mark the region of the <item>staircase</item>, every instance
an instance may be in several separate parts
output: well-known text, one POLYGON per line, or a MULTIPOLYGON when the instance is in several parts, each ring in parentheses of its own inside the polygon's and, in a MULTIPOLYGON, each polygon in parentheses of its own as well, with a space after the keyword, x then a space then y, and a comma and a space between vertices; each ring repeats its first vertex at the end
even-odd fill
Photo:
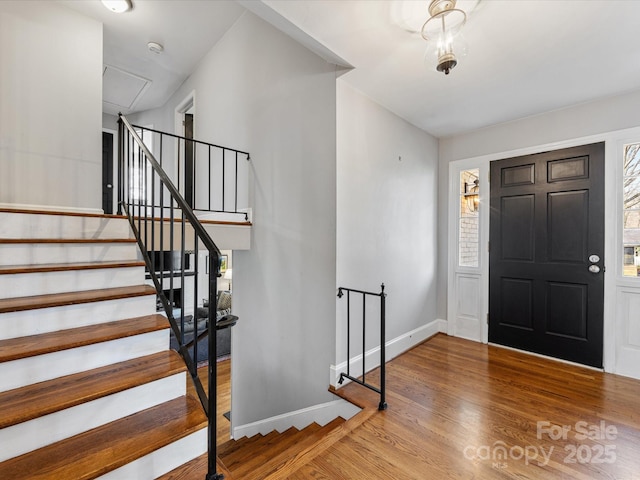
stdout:
MULTIPOLYGON (((294 471, 323 451, 322 444, 326 442, 334 443, 336 439, 343 436, 343 427, 346 423, 344 419, 338 418, 324 426, 313 423, 302 430, 292 427, 281 434, 275 431, 263 436, 259 434, 249 438, 245 437, 237 441, 231 440, 218 447, 218 456, 225 469, 225 480, 236 479, 248 480, 285 479, 294 471)), ((160 480, 196 479, 203 478, 206 473, 207 458, 203 455, 165 475, 160 480)))
MULTIPOLYGON (((323 426, 314 423, 301 430, 293 427, 281 433, 274 431, 266 435, 257 435, 236 440, 228 440, 218 446, 219 471, 225 475, 225 480, 285 480, 295 478, 308 478, 303 471, 305 467, 324 452, 338 444, 344 438, 360 428, 370 419, 379 413, 378 406, 379 397, 371 390, 363 389, 355 383, 351 383, 338 390, 331 390, 334 394, 358 406, 362 410, 349 419, 338 418, 323 426)), ((159 480, 187 480, 203 478, 207 471, 207 456, 202 455, 162 476, 159 480)))
POLYGON ((179 355, 169 349, 169 325, 165 317, 156 314, 155 290, 145 284, 145 269, 127 219, 116 216, 0 209, 0 446, 0 480, 42 479, 69 480, 94 478, 137 480, 157 478, 207 451, 207 418, 198 400, 186 392, 186 369, 179 355))

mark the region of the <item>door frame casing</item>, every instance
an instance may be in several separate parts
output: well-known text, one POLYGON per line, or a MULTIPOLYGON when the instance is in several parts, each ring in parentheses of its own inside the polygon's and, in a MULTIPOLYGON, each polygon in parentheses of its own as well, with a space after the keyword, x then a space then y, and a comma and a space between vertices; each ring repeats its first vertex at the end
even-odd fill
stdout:
MULTIPOLYGON (((196 103, 196 91, 192 89, 174 109, 174 133, 179 136, 183 137, 185 135, 184 114, 193 108, 193 112, 195 115, 196 103)), ((184 189, 185 167, 184 163, 182 166, 182 170, 180 173, 178 162, 175 163, 174 170, 175 179, 180 178, 182 185, 179 184, 176 186, 180 189, 184 189)), ((176 142, 175 149, 175 158, 177 159, 181 158, 182 153, 180 151, 180 142, 176 142)), ((194 138, 198 138, 195 132, 195 119, 194 122, 194 138)))
MULTIPOLYGON (((626 284, 621 275, 620 259, 621 251, 619 246, 621 235, 619 231, 621 211, 622 170, 620 153, 621 143, 640 139, 640 127, 614 131, 483 155, 449 162, 448 227, 450 246, 448 256, 448 283, 447 304, 448 334, 456 335, 456 319, 459 296, 456 287, 456 275, 465 271, 457 265, 457 234, 459 183, 459 171, 479 167, 481 176, 488 177, 489 165, 491 161, 601 142, 605 142, 605 191, 604 195, 605 209, 605 244, 604 249, 607 268, 604 273, 603 363, 604 371, 616 373, 616 328, 620 326, 617 321, 616 300, 618 289, 626 284)), ((480 190, 480 250, 481 254, 479 274, 483 279, 479 302, 486 318, 488 314, 488 251, 487 247, 489 224, 488 193, 489 185, 483 181, 480 190)), ((485 320, 481 325, 481 334, 476 341, 487 342, 488 336, 488 325, 485 320)))

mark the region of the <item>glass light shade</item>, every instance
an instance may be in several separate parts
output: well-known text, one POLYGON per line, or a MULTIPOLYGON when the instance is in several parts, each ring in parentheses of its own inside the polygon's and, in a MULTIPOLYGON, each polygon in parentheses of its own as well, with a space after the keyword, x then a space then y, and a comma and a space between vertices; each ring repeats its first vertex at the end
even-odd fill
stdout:
POLYGON ((456 36, 449 32, 437 35, 427 43, 424 59, 426 68, 431 69, 435 68, 446 73, 450 73, 445 68, 448 64, 448 70, 451 70, 457 63, 458 59, 465 57, 468 52, 468 45, 463 34, 459 31, 456 36), (454 63, 446 63, 448 62, 456 62, 454 63), (442 69, 438 67, 442 65, 442 69))
POLYGON ((458 56, 463 56, 465 53, 463 47, 454 45, 456 39, 461 35, 460 31, 466 22, 466 15, 464 11, 455 8, 456 3, 455 0, 433 0, 430 6, 429 10, 432 15, 424 24, 421 31, 421 35, 428 43, 428 48, 433 48, 436 56, 436 69, 447 74, 458 64, 458 56))

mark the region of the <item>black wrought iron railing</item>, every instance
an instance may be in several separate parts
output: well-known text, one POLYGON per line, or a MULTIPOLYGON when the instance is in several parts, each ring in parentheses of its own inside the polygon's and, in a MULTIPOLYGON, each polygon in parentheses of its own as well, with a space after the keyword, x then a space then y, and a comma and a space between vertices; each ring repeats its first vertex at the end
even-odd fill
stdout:
POLYGON ((119 168, 119 195, 118 212, 125 214, 128 218, 147 266, 148 274, 158 293, 158 308, 164 311, 171 326, 172 336, 193 380, 197 394, 208 417, 208 467, 207 480, 221 480, 224 476, 217 473, 216 418, 217 378, 216 348, 217 330, 234 325, 238 317, 226 316, 222 322, 216 322, 217 279, 220 274, 221 253, 185 199, 141 137, 141 131, 130 124, 124 116, 120 115, 118 156, 119 168), (206 392, 198 376, 199 340, 208 334, 208 388, 206 392), (157 205, 148 205, 147 198, 158 199, 157 205), (187 310, 193 311, 191 315, 187 315, 187 310), (206 299, 201 305, 200 298, 206 299))
MULTIPOLYGON (((155 156, 159 164, 163 168, 191 209, 195 211, 229 214, 244 216, 244 220, 249 220, 247 204, 242 199, 246 197, 245 184, 241 180, 248 171, 242 164, 250 160, 250 154, 246 152, 142 126, 131 125, 148 148, 156 152, 155 156)), ((157 210, 162 206, 162 200, 158 195, 154 196, 151 191, 134 186, 133 194, 143 199, 142 205, 157 210)), ((145 171, 138 174, 143 176, 145 171)))
POLYGON ((347 371, 340 373, 339 384, 343 384, 345 378, 372 390, 380 395, 379 410, 384 410, 387 408, 386 397, 386 360, 385 345, 386 313, 386 294, 384 291, 385 287, 382 283, 381 291, 377 293, 342 287, 338 289, 338 298, 342 298, 346 293, 347 309, 347 313, 346 317, 347 321, 347 371), (366 363, 366 358, 367 354, 366 345, 367 320, 366 316, 367 308, 367 297, 380 297, 380 363, 379 367, 380 371, 380 383, 379 388, 366 382, 366 377, 367 372, 366 363), (362 375, 358 378, 351 374, 351 328, 353 323, 351 318, 352 302, 352 296, 360 296, 362 302, 361 307, 362 321, 362 375))

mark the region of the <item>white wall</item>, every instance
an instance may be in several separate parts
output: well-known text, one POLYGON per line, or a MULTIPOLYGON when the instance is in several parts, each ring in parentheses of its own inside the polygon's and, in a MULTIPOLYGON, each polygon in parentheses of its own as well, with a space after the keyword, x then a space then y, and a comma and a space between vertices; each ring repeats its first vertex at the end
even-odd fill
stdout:
MULTIPOLYGON (((393 114, 347 84, 344 79, 337 81, 337 286, 379 292, 383 282, 387 293, 387 342, 436 320, 437 209, 438 143, 436 139, 393 114)), ((346 299, 337 302, 337 348, 336 365, 346 360, 346 299)), ((367 349, 379 343, 377 303, 367 306, 367 318, 371 317, 375 329, 368 327, 367 349)), ((358 303, 352 313, 356 329, 360 327, 360 308, 358 303)), ((355 342, 350 356, 361 353, 360 331, 355 342)))
POLYGON ((202 61, 196 71, 161 109, 132 117, 139 124, 153 123, 160 130, 173 130, 175 107, 191 93, 195 92, 195 138, 251 152, 253 225, 250 251, 233 252, 233 309, 240 319, 232 334, 232 420, 235 427, 329 401, 327 369, 335 358, 336 160, 335 68, 252 14, 247 11, 202 61))
POLYGON ((90 208, 101 208, 101 196, 102 24, 51 1, 1 1, 0 9, 0 203, 90 208))
MULTIPOLYGON (((640 126, 640 91, 626 94, 518 120, 447 138, 440 139, 439 156, 440 166, 439 183, 442 187, 439 191, 438 243, 439 247, 438 262, 438 318, 447 318, 447 262, 449 251, 448 226, 448 165, 451 161, 525 149, 623 129, 640 126)), ((608 156, 606 161, 611 161, 608 156)))

